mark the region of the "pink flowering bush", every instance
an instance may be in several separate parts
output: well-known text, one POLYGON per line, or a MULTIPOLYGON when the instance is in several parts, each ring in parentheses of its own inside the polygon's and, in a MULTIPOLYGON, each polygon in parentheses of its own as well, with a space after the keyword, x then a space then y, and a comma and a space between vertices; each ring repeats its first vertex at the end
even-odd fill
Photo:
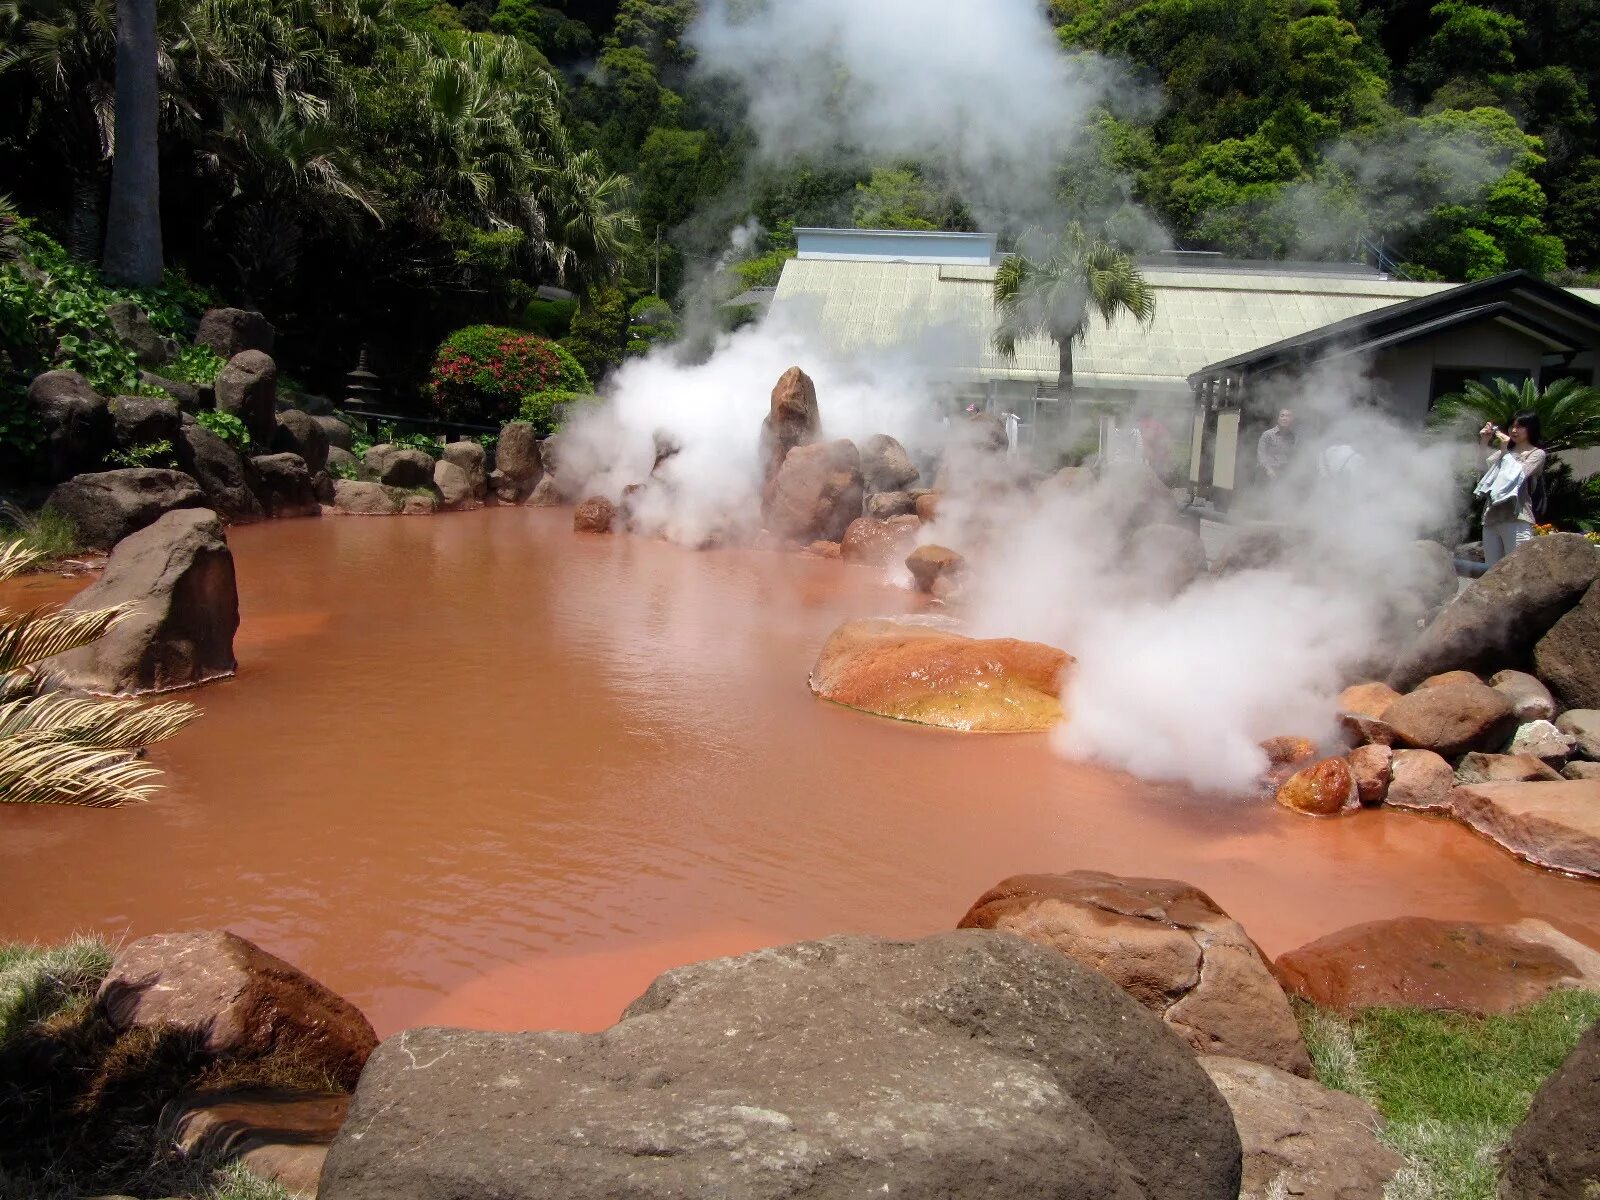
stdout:
POLYGON ((433 362, 427 393, 444 418, 497 424, 515 418, 524 396, 549 390, 588 394, 591 386, 581 366, 563 346, 534 334, 492 325, 474 325, 455 331, 440 345, 433 362))

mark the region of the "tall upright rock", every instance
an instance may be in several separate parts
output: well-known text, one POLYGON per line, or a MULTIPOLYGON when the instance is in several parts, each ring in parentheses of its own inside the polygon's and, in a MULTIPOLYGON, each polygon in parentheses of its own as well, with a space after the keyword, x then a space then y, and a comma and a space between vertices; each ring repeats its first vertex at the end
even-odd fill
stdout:
POLYGON ((799 367, 790 367, 780 378, 772 390, 769 412, 761 427, 760 450, 763 485, 770 484, 791 449, 817 441, 820 431, 820 419, 814 383, 799 367))

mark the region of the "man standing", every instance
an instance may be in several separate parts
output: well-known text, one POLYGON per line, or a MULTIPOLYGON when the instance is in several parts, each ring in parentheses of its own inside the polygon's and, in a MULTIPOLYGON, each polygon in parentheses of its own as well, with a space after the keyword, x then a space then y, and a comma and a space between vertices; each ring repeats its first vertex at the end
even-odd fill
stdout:
POLYGON ((1294 413, 1288 408, 1282 408, 1278 414, 1276 424, 1263 432, 1258 442, 1257 455, 1259 467, 1268 481, 1276 481, 1289 465, 1297 446, 1297 439, 1294 429, 1294 413))

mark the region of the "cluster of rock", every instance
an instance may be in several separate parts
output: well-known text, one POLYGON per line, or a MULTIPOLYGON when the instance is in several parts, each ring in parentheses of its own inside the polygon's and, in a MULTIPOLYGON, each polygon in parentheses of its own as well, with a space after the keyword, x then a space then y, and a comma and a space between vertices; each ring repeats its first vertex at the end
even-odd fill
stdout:
POLYGON ((1468 587, 1411 643, 1386 680, 1355 684, 1340 695, 1341 722, 1350 750, 1325 758, 1310 741, 1283 737, 1266 743, 1278 803, 1299 812, 1325 816, 1378 805, 1451 815, 1530 862, 1576 874, 1600 876, 1600 553, 1580 536, 1558 534, 1533 540, 1468 587))
MULTIPOLYGON (((1380 1200, 1405 1161, 1382 1141, 1383 1119, 1362 1099, 1318 1084, 1289 998, 1344 1012, 1400 1005, 1478 1014, 1512 1012, 1560 987, 1600 988, 1600 955, 1536 920, 1503 927, 1410 918, 1352 926, 1268 961, 1244 929, 1204 892, 1184 882, 1079 871, 1007 878, 978 898, 953 931, 907 942, 849 935, 683 966, 661 975, 609 1030, 592 1034, 413 1028, 379 1043, 358 1009, 294 968, 230 932, 147 936, 119 951, 93 1009, 112 1033, 186 1037, 209 1058, 247 1063, 285 1057, 356 1093, 247 1090, 170 1097, 157 1132, 177 1153, 231 1161, 321 1200, 655 1196, 1034 1196, 1217 1200, 1380 1200)), ((1589 1124, 1600 1099, 1600 1026, 1545 1083, 1503 1158, 1503 1200, 1581 1200, 1600 1168, 1589 1124)))
POLYGON ((518 502, 534 491, 541 473, 539 446, 526 422, 507 426, 493 472, 482 444, 466 441, 444 445, 439 459, 417 449, 378 444, 356 457, 352 426, 334 414, 281 407, 271 325, 259 313, 219 308, 205 313, 194 340, 227 359, 213 384, 204 387, 168 380, 155 373, 176 348, 154 335, 144 314, 133 305, 115 305, 114 325, 149 368, 144 382, 167 391, 169 397, 100 395, 76 371, 49 371, 34 379, 28 393, 29 406, 43 431, 44 446, 38 467, 44 482, 55 485, 46 502, 74 524, 83 548, 106 550, 165 513, 184 508, 208 507, 228 523, 335 513, 370 515, 418 514, 479 507, 492 493, 507 502, 518 502), (200 423, 196 413, 211 409, 237 417, 249 434, 251 448, 243 453, 200 423), (113 456, 162 443, 170 444, 175 468, 131 467, 104 469, 113 456))

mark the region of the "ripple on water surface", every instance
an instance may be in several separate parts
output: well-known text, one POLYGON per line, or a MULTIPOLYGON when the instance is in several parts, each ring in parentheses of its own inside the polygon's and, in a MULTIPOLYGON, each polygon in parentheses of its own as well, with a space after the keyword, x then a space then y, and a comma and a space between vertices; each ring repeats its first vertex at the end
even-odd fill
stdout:
MULTIPOLYGON (((54 938, 79 928, 136 934, 195 926, 229 926, 311 971, 367 1009, 381 1033, 427 1020, 505 1028, 605 1026, 661 969, 684 961, 838 931, 915 934, 953 926, 975 897, 1009 873, 1087 868, 1185 879, 1213 894, 1272 954, 1353 922, 1406 913, 1497 920, 1536 915, 1600 945, 1600 885, 1541 873, 1443 820, 1382 811, 1317 822, 1257 801, 1192 795, 1053 758, 1042 736, 970 737, 887 722, 816 701, 805 682, 819 646, 842 619, 916 611, 918 599, 882 586, 874 571, 805 557, 741 551, 697 553, 632 538, 573 535, 566 511, 507 509, 423 519, 292 520, 230 531, 241 585, 240 677, 195 693, 204 720, 155 754, 170 785, 153 804, 108 811, 0 808, 0 937, 54 938)), ((3 593, 17 604, 64 598, 69 585, 37 580, 3 593)))

